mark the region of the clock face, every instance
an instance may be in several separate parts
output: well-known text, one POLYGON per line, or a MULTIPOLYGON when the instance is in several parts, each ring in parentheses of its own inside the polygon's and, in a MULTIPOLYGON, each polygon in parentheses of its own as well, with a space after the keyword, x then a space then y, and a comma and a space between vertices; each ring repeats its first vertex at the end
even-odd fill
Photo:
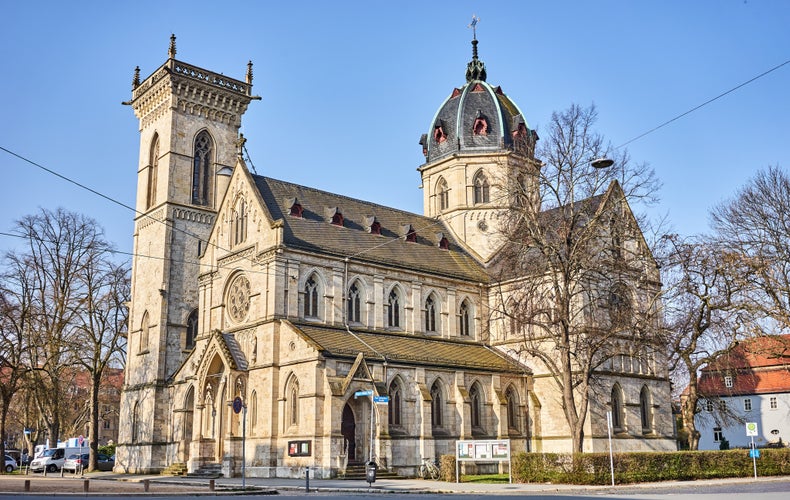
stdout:
POLYGON ((229 315, 234 321, 239 322, 243 321, 246 317, 250 306, 250 284, 245 275, 241 274, 233 279, 228 291, 227 302, 229 315))

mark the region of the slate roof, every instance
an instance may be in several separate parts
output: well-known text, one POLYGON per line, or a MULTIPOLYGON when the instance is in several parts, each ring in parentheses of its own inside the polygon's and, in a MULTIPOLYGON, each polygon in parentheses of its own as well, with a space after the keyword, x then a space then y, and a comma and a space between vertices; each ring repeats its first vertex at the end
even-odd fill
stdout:
POLYGON ((427 337, 402 333, 389 333, 354 330, 354 336, 343 328, 301 323, 289 323, 304 337, 311 341, 325 357, 354 359, 361 351, 366 358, 382 360, 382 354, 390 362, 463 369, 470 369, 497 372, 522 373, 529 372, 528 368, 517 364, 496 351, 478 343, 465 341, 427 337))
POLYGON ((378 264, 484 283, 490 281, 485 269, 455 241, 451 231, 439 220, 348 197, 262 176, 254 175, 252 177, 273 220, 281 219, 284 223, 284 243, 287 247, 378 264), (402 227, 410 224, 417 234, 416 242, 408 242, 402 237, 402 227), (335 207, 343 216, 343 227, 331 224, 329 214, 335 207), (381 226, 381 235, 372 234, 368 229, 370 217, 374 217, 381 226), (302 218, 290 215, 293 198, 303 207, 302 218), (449 240, 449 250, 438 248, 439 240, 436 233, 440 233, 449 240))

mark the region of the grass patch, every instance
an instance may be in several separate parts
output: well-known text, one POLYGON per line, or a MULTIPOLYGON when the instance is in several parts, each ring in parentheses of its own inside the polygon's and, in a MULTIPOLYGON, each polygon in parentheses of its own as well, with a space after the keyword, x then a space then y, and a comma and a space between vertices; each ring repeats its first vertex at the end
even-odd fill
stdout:
POLYGON ((466 483, 474 483, 497 484, 510 483, 509 474, 485 474, 481 475, 461 475, 461 482, 466 483))

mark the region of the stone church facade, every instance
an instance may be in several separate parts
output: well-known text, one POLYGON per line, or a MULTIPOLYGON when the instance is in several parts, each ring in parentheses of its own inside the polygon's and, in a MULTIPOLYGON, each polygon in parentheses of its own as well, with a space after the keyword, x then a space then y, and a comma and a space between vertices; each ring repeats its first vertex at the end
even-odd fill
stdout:
MULTIPOLYGON (((464 85, 451 91, 421 142, 427 162, 419 168, 425 195, 425 216, 250 173, 242 157, 244 139, 239 133, 242 116, 253 100, 251 62, 244 80, 236 80, 177 60, 174 36, 166 62, 143 81, 136 69, 130 105, 139 120, 141 136, 128 345, 116 471, 153 473, 181 463, 190 471, 217 466, 225 475, 239 475, 243 456, 249 476, 297 476, 308 465, 322 478, 343 474, 348 466, 373 459, 382 467, 402 475, 414 474, 422 458, 454 453, 458 439, 510 439, 512 451, 570 451, 558 395, 530 362, 513 355, 504 320, 492 313, 499 287, 488 267, 500 244, 495 233, 498 215, 509 206, 497 193, 497 178, 519 171, 537 211, 535 135, 517 106, 498 88, 488 84, 475 39, 464 85)), ((651 369, 611 370, 601 377, 622 388, 623 419, 632 418, 640 412, 640 389, 650 388, 650 440, 640 431, 620 435, 624 449, 674 449, 666 369, 655 359, 651 369)), ((600 420, 604 401, 590 413, 585 451, 600 450, 606 427, 600 420)))

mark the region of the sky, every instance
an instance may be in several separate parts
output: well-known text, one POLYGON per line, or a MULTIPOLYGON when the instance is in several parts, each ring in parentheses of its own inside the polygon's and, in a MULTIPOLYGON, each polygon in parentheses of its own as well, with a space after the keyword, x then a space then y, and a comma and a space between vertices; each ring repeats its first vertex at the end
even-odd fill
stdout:
POLYGON ((422 214, 419 167, 424 161, 418 141, 451 89, 464 85, 466 65, 471 58, 472 14, 478 15, 479 58, 486 64, 489 84, 498 85, 520 107, 532 129, 547 130, 551 114, 575 104, 598 107, 598 129, 615 147, 625 144, 633 161, 649 163, 662 183, 660 203, 649 211, 652 219, 665 218, 673 231, 690 236, 708 231, 708 210, 733 196, 757 171, 775 165, 790 169, 790 62, 632 142, 628 141, 790 60, 790 0, 602 0, 402 2, 340 1, 116 1, 0 1, 0 167, 4 179, 0 201, 0 254, 19 242, 5 235, 22 216, 60 207, 96 218, 118 250, 131 252, 134 213, 123 205, 134 206, 139 149, 139 124, 131 108, 120 103, 129 99, 135 65, 144 79, 166 61, 170 35, 177 35, 177 59, 243 81, 248 60, 254 63, 253 93, 263 98, 251 103, 242 121, 253 170, 264 175, 422 214), (64 177, 97 191, 102 197, 67 181, 64 177))

